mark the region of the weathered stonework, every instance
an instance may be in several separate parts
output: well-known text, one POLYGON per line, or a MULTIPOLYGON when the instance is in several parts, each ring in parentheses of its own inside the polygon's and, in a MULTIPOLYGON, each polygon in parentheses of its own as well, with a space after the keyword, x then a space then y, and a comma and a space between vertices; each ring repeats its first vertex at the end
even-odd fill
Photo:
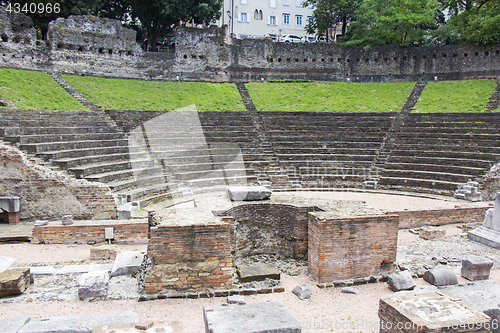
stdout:
POLYGON ((0 148, 0 193, 21 197, 20 219, 56 219, 68 214, 72 215, 76 219, 113 219, 117 217, 115 200, 108 186, 83 180, 77 180, 70 178, 29 161, 24 154, 15 148, 3 145, 0 148))
POLYGON ((136 32, 131 29, 125 28, 119 20, 106 19, 92 16, 76 16, 72 15, 67 18, 59 18, 49 23, 49 29, 48 36, 50 46, 52 50, 65 49, 79 51, 86 51, 111 54, 115 53, 122 54, 127 53, 129 55, 136 51, 137 46, 136 41, 136 32))
POLYGON ((315 210, 319 211, 321 209, 314 207, 300 207, 291 205, 262 203, 260 204, 250 204, 238 206, 231 209, 222 214, 224 216, 232 216, 235 220, 235 249, 236 257, 243 257, 256 254, 279 254, 283 256, 298 259, 303 259, 307 254, 307 234, 308 212, 315 210))
POLYGON ((309 247, 308 256, 310 273, 316 281, 320 283, 366 277, 378 274, 385 268, 389 268, 396 259, 398 228, 398 215, 388 215, 339 218, 328 212, 314 212, 309 214, 309 235, 308 239, 309 247))
MULTIPOLYGON (((59 19, 49 24, 49 46, 40 41, 20 45, 7 38, 0 46, 1 51, 0 66, 79 74, 84 73, 95 76, 166 80, 252 81, 256 80, 297 79, 328 81, 346 81, 348 77, 353 82, 424 81, 433 80, 436 75, 441 79, 494 78, 500 73, 500 45, 492 48, 469 45, 455 45, 434 47, 402 48, 391 46, 374 46, 369 49, 317 43, 297 44, 276 43, 269 40, 231 40, 224 28, 211 27, 207 29, 181 28, 176 29, 177 44, 174 52, 144 53, 133 41, 135 34, 132 30, 121 27, 118 21, 85 16, 72 16, 67 19, 59 19)), ((4 17, 5 26, 16 26, 9 18, 4 17)), ((10 32, 12 27, 3 29, 10 32)))
POLYGON ((489 207, 469 207, 467 208, 433 209, 425 210, 409 210, 393 212, 389 212, 388 214, 395 214, 399 215, 399 228, 404 229, 415 228, 423 226, 437 226, 456 223, 469 223, 482 222, 486 211, 489 207))
POLYGON ((12 43, 19 44, 19 43, 29 46, 33 46, 36 40, 36 33, 33 27, 33 23, 31 18, 25 15, 17 13, 12 12, 12 13, 7 12, 5 7, 0 7, 0 41, 4 43, 10 42, 12 43))

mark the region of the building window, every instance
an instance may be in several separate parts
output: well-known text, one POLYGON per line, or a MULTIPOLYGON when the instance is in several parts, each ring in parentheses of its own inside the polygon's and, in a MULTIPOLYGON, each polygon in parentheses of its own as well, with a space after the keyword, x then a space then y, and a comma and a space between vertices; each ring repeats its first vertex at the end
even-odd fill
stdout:
POLYGON ((254 12, 254 19, 257 20, 262 20, 263 18, 263 14, 262 10, 257 10, 257 8, 254 12))
POLYGON ((307 21, 309 25, 315 24, 314 23, 314 18, 311 16, 307 16, 307 21))
POLYGON ((290 14, 283 14, 283 24, 290 24, 290 14))
POLYGON ((248 13, 239 13, 239 22, 249 22, 249 18, 247 14, 248 13))
POLYGON ((302 15, 296 15, 296 25, 301 26, 302 26, 302 15))
POLYGON ((286 6, 290 6, 290 0, 283 0, 283 5, 286 6))
POLYGON ((269 4, 270 8, 276 8, 276 0, 269 0, 269 4))
POLYGON ((246 5, 248 0, 240 0, 240 3, 246 5))
POLYGON ((297 7, 303 7, 303 0, 295 0, 296 6, 297 7))
POLYGON ((277 25, 277 21, 275 16, 269 16, 268 20, 268 24, 271 25, 277 25))

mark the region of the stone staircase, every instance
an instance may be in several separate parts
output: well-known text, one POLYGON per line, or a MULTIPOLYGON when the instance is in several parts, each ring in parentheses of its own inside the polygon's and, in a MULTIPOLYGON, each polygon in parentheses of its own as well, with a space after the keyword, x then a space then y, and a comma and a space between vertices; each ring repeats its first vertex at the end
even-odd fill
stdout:
POLYGON ((270 181, 272 188, 278 188, 287 187, 292 184, 296 187, 301 187, 301 180, 289 175, 288 175, 286 171, 282 168, 278 157, 274 151, 271 143, 266 136, 266 127, 261 118, 252 100, 244 83, 238 82, 236 86, 240 94, 242 100, 247 110, 250 114, 255 127, 262 152, 268 162, 269 162, 268 167, 265 171, 257 175, 257 180, 260 184, 264 184, 268 186, 270 181))
POLYGON ((379 152, 370 170, 370 180, 379 180, 380 172, 383 168, 396 144, 396 138, 405 122, 405 120, 412 110, 414 110, 416 104, 426 85, 426 82, 417 82, 402 108, 402 112, 398 113, 391 127, 383 141, 379 152))
POLYGON ((497 81, 497 85, 495 91, 490 97, 488 102, 484 109, 487 111, 492 111, 497 110, 500 106, 500 77, 498 77, 497 81))
POLYGON ((86 106, 89 110, 94 111, 101 111, 99 108, 92 103, 77 90, 71 85, 63 78, 59 76, 54 73, 48 73, 62 88, 72 96, 78 100, 82 105, 86 106))

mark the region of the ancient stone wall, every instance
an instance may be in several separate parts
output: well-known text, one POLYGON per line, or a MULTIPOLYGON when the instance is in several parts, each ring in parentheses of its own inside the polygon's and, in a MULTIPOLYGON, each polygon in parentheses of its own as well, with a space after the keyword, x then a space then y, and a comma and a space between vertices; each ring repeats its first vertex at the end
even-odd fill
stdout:
POLYGON ((457 223, 466 223, 483 222, 484 220, 485 214, 488 207, 472 207, 468 208, 435 209, 421 210, 414 210, 391 212, 389 214, 399 215, 399 229, 415 228, 428 225, 433 226, 457 223))
POLYGON ((33 46, 36 40, 36 33, 33 27, 32 19, 27 16, 22 14, 10 13, 6 11, 5 7, 0 7, 0 42, 7 43, 22 44, 26 46, 33 46))
POLYGON ((45 226, 35 226, 33 230, 33 237, 32 242, 46 244, 93 244, 105 242, 105 228, 113 228, 113 243, 118 244, 144 244, 148 242, 148 224, 146 220, 126 220, 120 221, 117 220, 113 221, 99 221, 77 222, 71 225, 55 224, 51 223, 45 226))
POLYGON ((21 207, 20 216, 21 220, 48 219, 57 219, 64 215, 70 214, 76 219, 116 219, 117 213, 115 199, 107 185, 81 180, 77 180, 67 177, 60 173, 49 170, 28 160, 24 154, 15 148, 3 145, 0 148, 0 194, 5 195, 21 196, 21 207))
POLYGON ((131 55, 137 50, 136 33, 134 30, 123 27, 120 21, 89 16, 69 16, 67 19, 59 18, 49 23, 48 32, 48 38, 51 49, 65 49, 79 51, 86 51, 95 52, 101 54, 114 54, 114 53, 131 55))
POLYGON ((151 228, 148 250, 148 257, 152 260, 154 268, 145 274, 145 293, 167 293, 171 291, 195 291, 217 289, 230 289, 232 285, 233 257, 232 258, 234 226, 232 222, 226 222, 217 224, 205 225, 169 226, 163 225, 151 228))
POLYGON ((307 256, 308 212, 320 209, 313 207, 298 207, 290 205, 262 203, 264 204, 253 204, 241 205, 233 208, 223 214, 224 215, 232 216, 235 220, 235 254, 238 258, 256 254, 279 254, 285 257, 298 259, 302 259, 307 256))
POLYGON ((61 73, 92 75, 106 77, 133 78, 151 80, 182 80, 239 81, 289 79, 300 79, 330 81, 373 82, 433 80, 436 75, 440 79, 490 78, 500 75, 500 45, 492 48, 483 46, 463 45, 417 48, 401 48, 393 46, 377 46, 367 49, 360 47, 347 47, 334 44, 294 44, 276 43, 269 40, 230 40, 224 28, 213 27, 206 29, 180 28, 176 30, 177 42, 175 52, 145 53, 133 42, 135 34, 132 30, 121 27, 118 21, 102 19, 89 16, 73 16, 51 22, 49 29, 50 43, 39 41, 33 43, 29 37, 26 44, 18 44, 9 37, 16 23, 11 17, 0 15, 7 38, 0 39, 0 66, 50 71, 61 73))
POLYGON ((309 272, 317 282, 321 283, 334 281, 369 277, 380 273, 382 269, 389 267, 396 259, 398 228, 399 220, 397 215, 386 215, 340 218, 336 217, 328 212, 311 212, 309 216, 309 245, 308 256, 309 272))

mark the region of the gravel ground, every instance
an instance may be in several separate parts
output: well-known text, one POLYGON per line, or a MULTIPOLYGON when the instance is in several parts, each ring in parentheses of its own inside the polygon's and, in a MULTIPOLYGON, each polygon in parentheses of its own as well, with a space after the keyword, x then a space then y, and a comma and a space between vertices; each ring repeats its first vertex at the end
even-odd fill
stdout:
MULTIPOLYGON (((133 291, 135 279, 124 277, 116 280, 110 297, 106 300, 90 300, 80 301, 75 299, 77 274, 63 276, 37 277, 34 284, 26 294, 12 298, 5 298, 0 301, 0 319, 11 318, 23 315, 35 318, 46 318, 61 315, 131 310, 137 313, 141 322, 146 323, 153 321, 175 321, 180 322, 185 333, 204 332, 202 307, 206 305, 214 305, 226 302, 225 298, 199 299, 169 299, 140 302, 129 299, 119 299, 127 295, 135 298, 133 291)), ((331 332, 378 332, 378 305, 380 297, 392 293, 385 283, 381 283, 356 286, 362 293, 356 295, 341 293, 341 288, 332 288, 320 289, 307 274, 304 263, 291 260, 279 260, 275 257, 264 256, 260 259, 273 264, 282 270, 281 284, 286 290, 282 293, 246 296, 246 302, 257 302, 267 300, 281 300, 291 310, 302 325, 304 333, 331 332), (290 292, 295 286, 302 283, 313 285, 311 300, 300 300, 290 292)), ((467 255, 474 254, 490 257, 495 262, 491 276, 492 281, 500 283, 500 251, 469 241, 461 234, 463 230, 454 225, 445 226, 447 237, 442 240, 425 241, 405 229, 399 232, 397 267, 417 272, 425 267, 446 266, 459 273, 460 259, 467 255)), ((89 264, 90 246, 82 245, 2 244, 0 248, 0 255, 16 258, 19 266, 29 266, 75 264, 89 264)), ((351 194, 343 191, 339 194, 331 193, 320 193, 321 197, 328 199, 363 200, 375 208, 393 210, 456 206, 456 201, 438 201, 415 197, 405 197, 410 203, 394 195, 380 194, 369 197, 362 193, 351 194)), ((142 251, 146 249, 146 245, 118 246, 118 251, 137 250, 142 251)), ((417 287, 428 285, 422 278, 416 279, 417 287)), ((318 194, 304 192, 303 196, 313 196, 318 194)), ((459 283, 468 282, 459 276, 459 283)), ((258 260, 249 257, 249 261, 258 260)))

